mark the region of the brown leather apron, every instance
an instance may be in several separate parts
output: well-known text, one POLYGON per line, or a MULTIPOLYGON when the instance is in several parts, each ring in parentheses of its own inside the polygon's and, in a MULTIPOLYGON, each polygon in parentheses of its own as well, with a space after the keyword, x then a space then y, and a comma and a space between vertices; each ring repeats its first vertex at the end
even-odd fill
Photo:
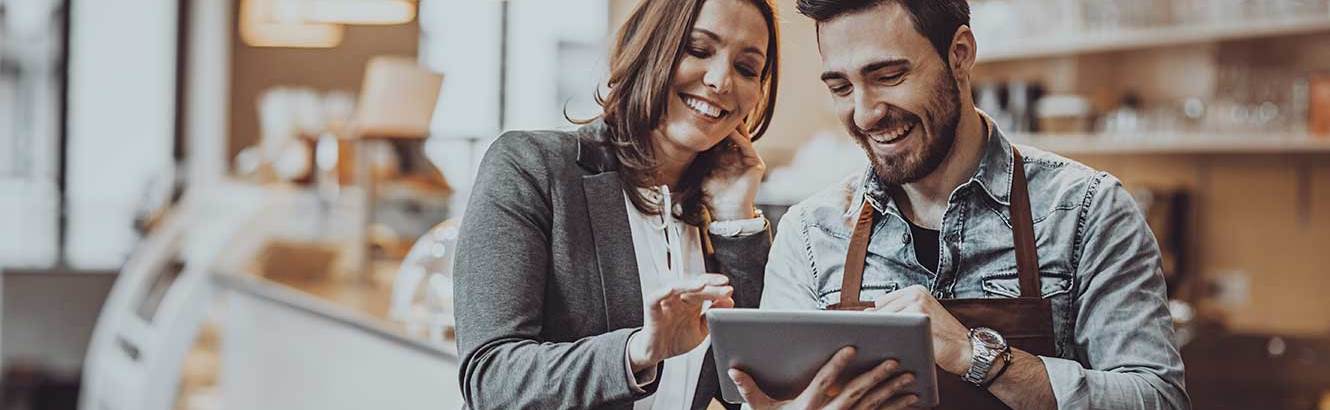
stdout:
MULTIPOLYGON (((1021 155, 1013 146, 1014 166, 1011 193, 1011 218, 1016 254, 1020 297, 993 299, 947 299, 939 301, 966 328, 988 327, 1002 334, 1010 346, 1035 355, 1055 356, 1051 301, 1041 298, 1037 255, 1026 179, 1021 155)), ((865 200, 852 235, 845 264, 840 303, 828 307, 834 310, 865 310, 875 307, 873 302, 859 300, 868 246, 873 225, 873 209, 865 200)), ((990 393, 962 380, 961 376, 948 373, 938 368, 939 408, 954 409, 1007 409, 1008 407, 990 393)))

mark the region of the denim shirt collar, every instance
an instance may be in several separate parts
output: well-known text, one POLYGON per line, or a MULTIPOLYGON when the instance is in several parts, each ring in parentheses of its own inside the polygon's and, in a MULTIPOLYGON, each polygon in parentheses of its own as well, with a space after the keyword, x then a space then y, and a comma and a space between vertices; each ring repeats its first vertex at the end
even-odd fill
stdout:
MULTIPOLYGON (((1013 176, 1013 165, 1012 146, 991 118, 985 112, 978 112, 987 125, 989 132, 975 175, 956 189, 958 190, 969 184, 974 184, 980 187, 981 191, 1003 206, 1010 206, 1010 195, 1013 176)), ((847 218, 856 215, 865 200, 879 213, 903 216, 890 195, 891 187, 880 181, 870 164, 865 172, 860 186, 846 214, 847 218)))
POLYGON ((970 183, 975 183, 996 202, 1004 206, 1010 206, 1010 200, 1011 188, 1014 175, 1014 162, 1012 145, 995 123, 987 114, 980 111, 981 118, 987 123, 989 131, 986 147, 974 176, 970 179, 970 183))

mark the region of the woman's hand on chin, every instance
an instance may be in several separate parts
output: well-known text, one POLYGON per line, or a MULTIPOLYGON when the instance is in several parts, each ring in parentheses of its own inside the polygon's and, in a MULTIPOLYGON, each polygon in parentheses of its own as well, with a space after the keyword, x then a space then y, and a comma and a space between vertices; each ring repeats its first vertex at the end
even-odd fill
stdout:
POLYGON ((706 321, 702 313, 705 302, 710 302, 712 307, 721 308, 734 307, 733 290, 726 276, 717 274, 704 274, 673 282, 646 297, 644 301, 644 327, 630 337, 628 345, 629 361, 635 373, 654 366, 668 358, 686 353, 697 347, 709 334, 706 321))
POLYGON ((750 219, 756 217, 754 212, 755 198, 766 170, 766 165, 755 149, 748 133, 742 126, 727 137, 731 143, 717 159, 714 168, 703 183, 703 189, 709 200, 709 207, 713 218, 717 220, 733 220, 750 219))

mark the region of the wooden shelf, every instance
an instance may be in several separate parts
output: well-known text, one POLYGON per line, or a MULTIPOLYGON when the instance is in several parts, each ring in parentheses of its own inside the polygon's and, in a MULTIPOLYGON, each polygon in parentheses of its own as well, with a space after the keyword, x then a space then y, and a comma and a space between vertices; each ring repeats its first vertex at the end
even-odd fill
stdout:
POLYGON ((1252 134, 1200 134, 1154 133, 1153 134, 1117 135, 1076 134, 1056 135, 1041 134, 1037 135, 1017 134, 1011 137, 1014 142, 1033 146, 1056 153, 1069 156, 1086 155, 1147 155, 1170 154, 1330 154, 1330 136, 1252 134))
POLYGON ((1236 24, 1193 25, 1162 28, 1094 32, 1072 35, 1044 37, 1016 40, 1019 44, 985 50, 981 43, 978 58, 979 63, 1000 62, 1066 56, 1103 52, 1153 48, 1181 45, 1211 43, 1224 41, 1293 35, 1322 32, 1330 32, 1330 15, 1317 15, 1294 19, 1236 24))

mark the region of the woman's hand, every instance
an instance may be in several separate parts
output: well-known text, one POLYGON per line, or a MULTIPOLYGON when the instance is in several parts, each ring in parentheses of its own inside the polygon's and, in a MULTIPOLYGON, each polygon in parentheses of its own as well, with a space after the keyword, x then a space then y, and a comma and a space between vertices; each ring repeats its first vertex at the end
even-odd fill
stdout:
POLYGON ((710 200, 710 210, 715 220, 737 220, 754 218, 755 197, 766 170, 766 165, 755 149, 747 131, 740 126, 726 138, 731 141, 730 148, 721 152, 715 162, 715 166, 705 180, 702 189, 710 200))
POLYGON ((733 292, 727 276, 716 274, 703 274, 696 277, 675 281, 644 299, 644 327, 629 339, 628 354, 631 367, 636 372, 652 367, 668 358, 686 353, 697 347, 708 335, 708 327, 702 312, 704 302, 711 302, 711 306, 717 308, 734 307, 733 292))
POLYGON ((854 347, 845 347, 836 353, 821 369, 807 388, 795 399, 787 401, 776 401, 761 391, 751 377, 737 369, 730 369, 729 374, 745 401, 754 409, 904 409, 917 401, 917 396, 910 394, 900 394, 902 390, 913 382, 913 375, 906 373, 896 374, 900 364, 894 360, 886 360, 871 370, 855 377, 844 384, 839 382, 844 378, 842 374, 855 354, 854 347))

